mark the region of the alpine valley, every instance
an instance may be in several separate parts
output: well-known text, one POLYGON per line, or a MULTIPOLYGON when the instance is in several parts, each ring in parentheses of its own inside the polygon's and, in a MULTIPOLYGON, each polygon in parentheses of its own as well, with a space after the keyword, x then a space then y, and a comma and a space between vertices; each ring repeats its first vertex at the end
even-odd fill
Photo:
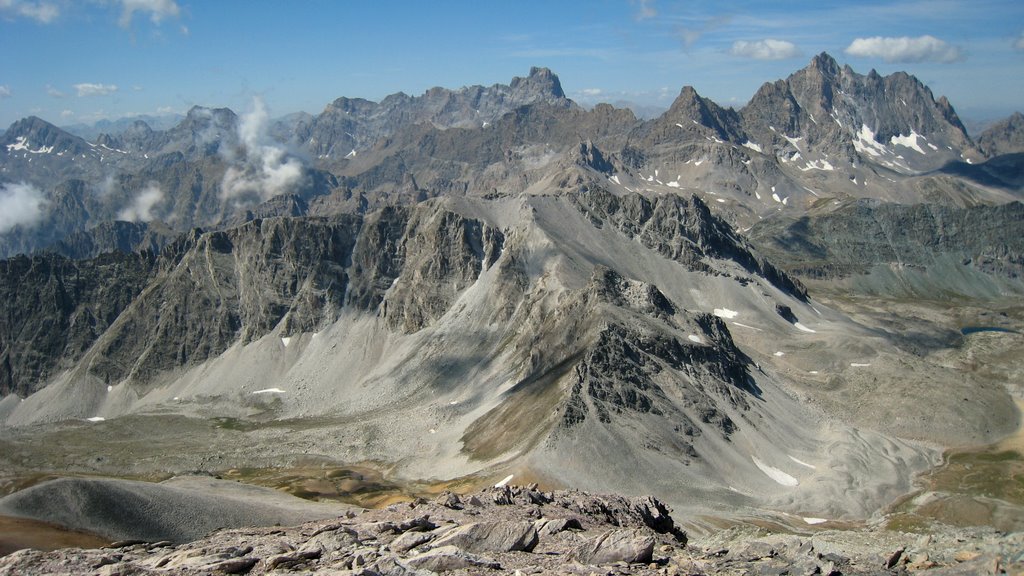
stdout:
POLYGON ((907 73, 861 75, 823 52, 787 78, 766 83, 739 109, 722 107, 687 85, 661 117, 641 121, 628 109, 602 104, 587 109, 566 98, 556 74, 539 67, 505 85, 434 88, 417 97, 398 93, 377 102, 340 97, 317 114, 270 119, 259 100, 241 117, 230 109, 193 107, 173 128, 156 129, 140 119, 88 140, 34 116, 16 122, 0 135, 0 180, 7 192, 35 200, 37 214, 0 231, 0 514, 51 522, 111 539, 193 540, 206 532, 133 533, 115 518, 72 517, 60 511, 113 481, 136 499, 219 519, 203 529, 326 518, 324 510, 203 488, 218 504, 166 504, 182 482, 125 487, 195 473, 278 489, 312 500, 379 506, 449 490, 466 493, 511 476, 513 484, 657 498, 692 536, 759 527, 804 534, 827 529, 929 530, 936 525, 1024 531, 1020 408, 1024 399, 1024 118, 1018 113, 972 139, 948 101, 907 73), (226 502, 261 502, 242 511, 226 502))

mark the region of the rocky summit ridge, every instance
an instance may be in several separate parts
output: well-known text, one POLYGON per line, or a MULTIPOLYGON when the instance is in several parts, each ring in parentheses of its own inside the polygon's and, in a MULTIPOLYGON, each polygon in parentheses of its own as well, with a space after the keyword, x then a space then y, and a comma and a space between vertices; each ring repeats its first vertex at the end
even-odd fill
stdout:
POLYGON ((120 541, 98 550, 19 551, 0 559, 0 574, 96 573, 101 574, 265 574, 291 572, 375 575, 478 574, 586 574, 657 575, 692 574, 900 574, 920 570, 939 575, 1013 572, 1024 567, 1020 553, 1020 538, 1001 540, 985 530, 966 530, 923 538, 875 531, 855 534, 831 531, 800 535, 771 535, 749 530, 725 532, 706 542, 691 544, 664 504, 649 496, 629 499, 574 491, 542 491, 533 485, 497 487, 461 496, 446 491, 431 500, 420 500, 290 527, 222 529, 192 543, 120 541))

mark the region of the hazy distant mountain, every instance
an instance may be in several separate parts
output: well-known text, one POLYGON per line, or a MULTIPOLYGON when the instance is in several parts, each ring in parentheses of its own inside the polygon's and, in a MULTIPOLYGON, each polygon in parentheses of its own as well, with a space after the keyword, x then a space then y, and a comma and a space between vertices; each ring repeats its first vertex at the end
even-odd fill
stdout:
POLYGON ((80 123, 62 126, 64 130, 90 141, 94 140, 102 134, 118 135, 123 131, 131 129, 136 122, 143 122, 154 130, 166 130, 179 123, 183 118, 182 114, 144 115, 125 116, 115 120, 104 119, 93 123, 80 123))
POLYGON ((1024 116, 1019 112, 1015 112, 1011 116, 988 127, 978 138, 978 147, 989 157, 1007 154, 1024 152, 1024 116))

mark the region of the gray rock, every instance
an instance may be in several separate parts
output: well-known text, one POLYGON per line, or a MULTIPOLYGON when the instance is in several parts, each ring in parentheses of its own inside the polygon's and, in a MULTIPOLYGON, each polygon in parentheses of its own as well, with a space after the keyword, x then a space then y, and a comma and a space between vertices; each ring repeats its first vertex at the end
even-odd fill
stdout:
POLYGON ((618 562, 637 563, 649 563, 652 558, 655 541, 651 535, 635 529, 620 529, 606 532, 586 544, 577 554, 577 558, 582 562, 590 564, 609 564, 618 562))
POLYGON ((499 563, 484 557, 468 553, 456 546, 450 546, 437 548, 410 558, 405 562, 414 568, 428 570, 434 572, 444 572, 467 568, 484 568, 497 569, 501 567, 499 563))
POLYGON ((451 531, 435 541, 433 546, 440 547, 452 545, 469 552, 493 552, 530 551, 536 546, 538 539, 537 532, 532 522, 497 521, 465 524, 451 531))

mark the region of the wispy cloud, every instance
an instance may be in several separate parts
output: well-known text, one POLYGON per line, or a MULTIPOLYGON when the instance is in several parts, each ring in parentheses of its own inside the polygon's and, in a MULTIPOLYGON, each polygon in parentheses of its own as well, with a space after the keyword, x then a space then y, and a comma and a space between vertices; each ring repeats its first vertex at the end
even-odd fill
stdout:
POLYGON ((66 109, 65 109, 60 112, 61 119, 68 119, 74 116, 75 114, 72 110, 66 109))
POLYGON ((119 0, 122 7, 122 13, 118 23, 123 28, 127 28, 131 26, 132 19, 136 13, 144 14, 148 14, 151 21, 155 24, 160 24, 165 18, 172 17, 178 17, 180 14, 180 8, 175 0, 119 0))
POLYGON ((656 17, 658 14, 657 10, 654 6, 656 0, 630 0, 630 4, 636 6, 636 11, 634 18, 639 21, 650 19, 656 17))
POLYGON ((11 96, 11 92, 9 87, 6 85, 0 85, 0 98, 7 98, 11 96))
POLYGON ((254 195, 264 201, 281 194, 287 193, 299 183, 303 174, 302 164, 296 157, 288 156, 285 149, 272 143, 267 134, 268 114, 262 99, 254 98, 253 110, 242 117, 238 129, 238 135, 244 152, 237 164, 228 168, 222 180, 221 195, 223 199, 239 198, 254 195))
POLYGON ((959 48, 930 35, 915 37, 883 37, 857 38, 845 49, 845 53, 851 56, 881 58, 887 62, 894 63, 930 62, 950 63, 961 60, 964 56, 959 48))
POLYGON ((800 52, 796 45, 791 42, 773 39, 761 39, 763 40, 750 41, 738 40, 734 42, 729 52, 731 55, 762 60, 781 60, 800 56, 800 52))
POLYGON ((19 17, 31 19, 44 24, 52 22, 58 18, 60 14, 60 10, 57 5, 47 2, 39 2, 15 0, 0 0, 0 14, 10 17, 18 18, 19 17))
POLYGON ((32 185, 23 182, 0 185, 0 234, 5 233, 17 226, 33 226, 42 218, 44 210, 48 202, 42 192, 32 185))
POLYGON ((733 18, 729 15, 722 15, 709 18, 703 22, 696 26, 688 25, 680 25, 676 27, 676 34, 682 42, 684 49, 689 49, 706 34, 727 25, 733 18))
POLYGON ((48 95, 54 98, 58 98, 58 99, 66 97, 66 94, 51 85, 46 85, 46 91, 48 95))
POLYGON ((117 91, 118 87, 115 85, 109 85, 98 83, 81 83, 73 85, 79 97, 96 96, 108 95, 117 91))
POLYGON ((158 184, 154 182, 150 182, 146 187, 136 194, 131 203, 119 212, 118 219, 123 221, 138 222, 149 222, 155 218, 154 211, 155 206, 163 201, 165 196, 158 184))

